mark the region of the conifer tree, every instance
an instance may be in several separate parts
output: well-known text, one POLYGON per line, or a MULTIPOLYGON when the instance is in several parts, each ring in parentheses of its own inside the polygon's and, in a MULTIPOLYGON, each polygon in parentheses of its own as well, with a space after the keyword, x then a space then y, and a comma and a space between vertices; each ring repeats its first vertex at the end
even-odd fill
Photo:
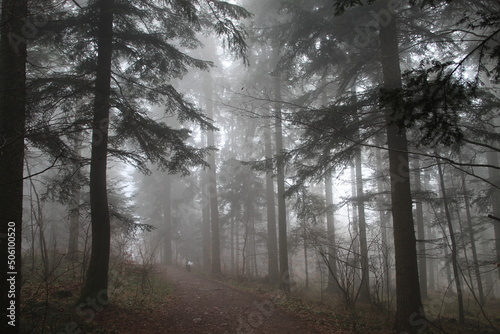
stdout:
POLYGON ((24 149, 26 110, 26 66, 27 54, 26 47, 27 39, 25 35, 28 19, 28 0, 6 0, 1 2, 0 37, 0 217, 0 256, 2 256, 1 281, 0 285, 2 293, 1 304, 2 332, 15 333, 19 332, 20 312, 21 263, 23 183, 24 149))
POLYGON ((50 71, 43 76, 33 78, 31 85, 39 98, 33 101, 34 108, 42 111, 45 106, 51 104, 51 110, 68 110, 79 116, 79 122, 87 125, 92 131, 92 150, 90 179, 93 235, 93 248, 86 283, 79 301, 86 303, 89 298, 100 298, 106 304, 107 266, 109 254, 109 218, 106 200, 106 161, 109 154, 133 164, 144 170, 146 161, 156 162, 163 169, 187 175, 190 166, 204 164, 203 157, 207 150, 190 147, 186 142, 191 132, 187 129, 176 129, 164 121, 158 122, 148 115, 150 105, 162 105, 165 109, 163 120, 175 115, 181 123, 196 122, 204 129, 213 129, 208 119, 179 93, 168 81, 182 76, 191 67, 207 70, 211 63, 190 56, 178 47, 193 48, 202 46, 195 34, 203 28, 211 29, 225 40, 227 47, 238 56, 243 56, 246 50, 245 33, 235 20, 251 15, 243 8, 221 1, 157 1, 139 2, 123 0, 89 1, 87 6, 69 10, 67 6, 56 13, 40 43, 47 43, 55 39, 64 51, 59 59, 68 60, 65 65, 51 64, 50 71), (76 109, 73 103, 75 99, 94 102, 91 109, 84 102, 76 109), (135 151, 126 151, 123 147, 136 147, 135 151))

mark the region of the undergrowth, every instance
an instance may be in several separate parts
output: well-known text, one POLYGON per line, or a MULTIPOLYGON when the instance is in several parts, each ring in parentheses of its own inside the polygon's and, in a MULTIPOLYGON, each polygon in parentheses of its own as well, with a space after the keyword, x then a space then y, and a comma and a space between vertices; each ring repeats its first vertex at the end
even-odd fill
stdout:
MULTIPOLYGON (((61 263, 61 265, 48 276, 37 270, 24 272, 23 284, 21 290, 21 333, 33 333, 40 334, 49 333, 64 334, 103 333, 114 334, 113 330, 104 332, 96 327, 93 321, 98 314, 105 311, 101 307, 84 311, 76 305, 82 286, 82 280, 69 264, 61 263)), ((153 308, 160 299, 171 292, 171 288, 166 282, 156 267, 127 263, 121 263, 110 270, 108 292, 111 306, 126 310, 130 310, 140 308, 144 309, 153 308)))

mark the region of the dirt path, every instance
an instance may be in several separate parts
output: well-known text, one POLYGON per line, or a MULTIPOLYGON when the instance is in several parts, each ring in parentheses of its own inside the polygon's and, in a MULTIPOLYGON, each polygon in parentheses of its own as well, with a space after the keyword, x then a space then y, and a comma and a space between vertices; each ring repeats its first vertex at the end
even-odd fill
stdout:
MULTIPOLYGON (((120 314, 120 310, 111 308, 103 313, 112 314, 120 328, 113 329, 120 333, 169 333, 240 334, 253 333, 257 334, 274 333, 307 334, 320 332, 311 328, 293 317, 276 308, 270 300, 262 299, 248 292, 235 289, 216 281, 204 278, 179 268, 170 266, 167 270, 167 278, 174 288, 174 292, 166 297, 165 303, 149 314, 130 314, 130 311, 120 314)), ((106 319, 106 314, 102 314, 99 318, 106 319)))

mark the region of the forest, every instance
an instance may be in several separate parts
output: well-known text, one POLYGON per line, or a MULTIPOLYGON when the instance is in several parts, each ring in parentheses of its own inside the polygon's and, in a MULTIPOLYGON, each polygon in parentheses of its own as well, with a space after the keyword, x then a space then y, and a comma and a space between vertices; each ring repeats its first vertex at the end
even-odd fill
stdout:
POLYGON ((500 1, 481 0, 2 0, 0 23, 0 181, 1 333, 17 333, 500 333, 500 1))

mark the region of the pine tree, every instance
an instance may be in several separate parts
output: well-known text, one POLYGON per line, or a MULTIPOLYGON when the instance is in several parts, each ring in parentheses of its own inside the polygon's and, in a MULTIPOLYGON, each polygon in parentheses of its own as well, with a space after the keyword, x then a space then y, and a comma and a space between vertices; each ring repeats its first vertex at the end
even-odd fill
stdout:
POLYGON ((2 2, 0 25, 0 187, 0 214, 2 218, 0 225, 0 253, 3 263, 0 277, 2 281, 1 285, 2 295, 1 312, 3 332, 15 333, 19 332, 21 272, 22 232, 24 147, 26 111, 26 67, 27 53, 26 49, 27 39, 25 27, 29 19, 27 0, 6 0, 2 2))

